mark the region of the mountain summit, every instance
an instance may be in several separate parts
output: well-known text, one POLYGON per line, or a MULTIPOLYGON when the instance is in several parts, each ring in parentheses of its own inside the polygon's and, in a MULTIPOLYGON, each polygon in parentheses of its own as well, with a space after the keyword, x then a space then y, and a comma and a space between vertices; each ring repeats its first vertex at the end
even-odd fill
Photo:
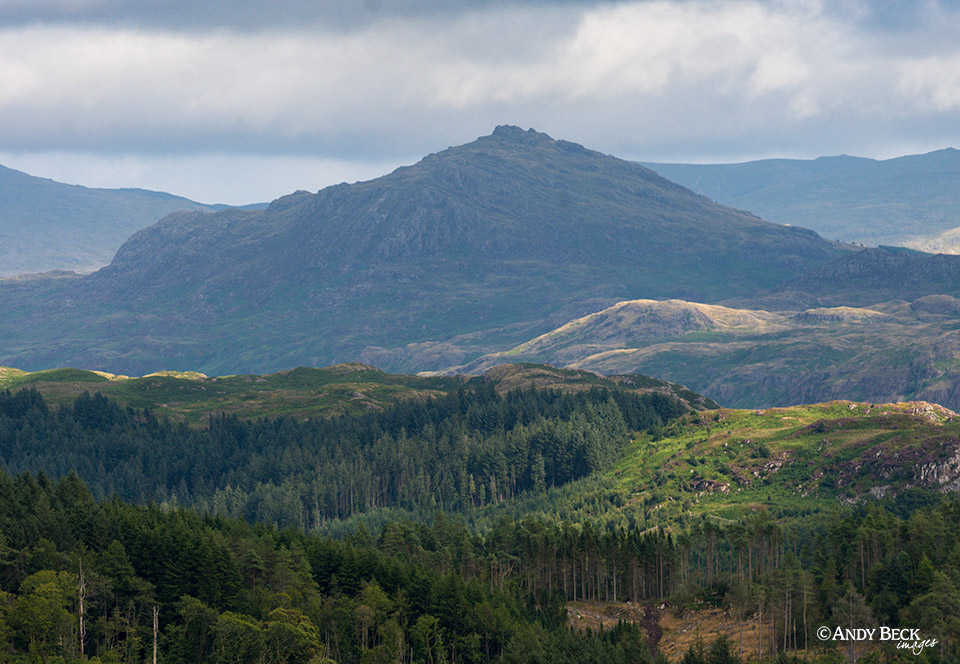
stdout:
MULTIPOLYGON (((417 163, 372 181, 332 186, 315 193, 297 192, 276 200, 266 210, 177 213, 140 232, 123 245, 109 266, 86 278, 60 283, 17 284, 0 289, 0 301, 9 313, 0 324, 0 363, 30 368, 78 363, 119 372, 141 373, 160 368, 188 368, 208 372, 265 371, 298 364, 322 364, 355 358, 367 348, 394 348, 466 335, 479 352, 509 345, 575 316, 624 299, 680 297, 712 302, 769 287, 848 251, 810 231, 768 223, 750 214, 719 206, 643 167, 529 130, 501 125, 489 136, 427 156, 417 163)), ((415 355, 390 368, 431 369, 451 361, 415 355)))

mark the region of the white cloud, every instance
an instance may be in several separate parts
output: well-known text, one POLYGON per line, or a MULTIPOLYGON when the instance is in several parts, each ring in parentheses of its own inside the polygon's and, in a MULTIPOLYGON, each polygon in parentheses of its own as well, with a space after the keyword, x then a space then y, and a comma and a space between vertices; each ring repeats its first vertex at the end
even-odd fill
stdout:
POLYGON ((899 84, 898 89, 909 99, 914 101, 921 110, 932 113, 942 113, 960 110, 960 54, 946 57, 926 57, 903 63, 900 69, 899 84))
MULTIPOLYGON (((385 1, 379 13, 366 10, 333 20, 338 29, 316 29, 315 22, 287 20, 256 31, 246 17, 242 28, 194 29, 165 27, 156 4, 145 21, 69 23, 70 13, 104 14, 129 5, 113 0, 96 4, 49 1, 42 8, 58 20, 10 22, 0 35, 0 147, 23 154, 137 154, 141 160, 192 158, 192 166, 213 165, 213 155, 235 154, 318 160, 339 164, 393 163, 483 134, 502 122, 524 124, 619 155, 648 159, 746 154, 882 151, 882 144, 943 144, 956 139, 943 128, 960 119, 960 54, 958 14, 942 4, 920 3, 902 29, 876 28, 867 20, 877 12, 875 4, 741 0, 696 0, 601 3, 462 3, 457 11, 430 13, 423 2, 410 14, 385 1)), ((307 6, 290 0, 285 5, 293 18, 307 6)))

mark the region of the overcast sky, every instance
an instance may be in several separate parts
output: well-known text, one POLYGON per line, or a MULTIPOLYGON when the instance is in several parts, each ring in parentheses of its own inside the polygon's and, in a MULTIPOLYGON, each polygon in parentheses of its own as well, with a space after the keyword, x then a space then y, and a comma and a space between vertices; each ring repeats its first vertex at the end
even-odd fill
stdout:
POLYGON ((205 202, 244 203, 267 200, 288 192, 378 176, 426 154, 488 134, 497 124, 516 124, 625 158, 655 161, 726 162, 773 156, 808 157, 843 153, 882 158, 960 145, 960 0, 698 0, 673 0, 628 2, 467 0, 273 0, 196 0, 0 0, 0 164, 67 182, 106 187, 133 186, 165 190, 205 202))

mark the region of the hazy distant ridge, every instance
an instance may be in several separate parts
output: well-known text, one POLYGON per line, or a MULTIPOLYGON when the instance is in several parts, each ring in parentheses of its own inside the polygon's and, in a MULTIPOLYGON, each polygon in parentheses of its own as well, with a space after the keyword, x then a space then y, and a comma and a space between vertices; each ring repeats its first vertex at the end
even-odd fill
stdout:
POLYGON ((734 164, 682 164, 644 163, 659 174, 723 204, 751 211, 768 220, 811 228, 827 238, 873 245, 906 245, 927 250, 958 252, 957 232, 937 243, 938 235, 960 227, 960 151, 949 148, 924 154, 906 156, 881 161, 849 156, 822 157, 812 160, 771 159, 734 164))
POLYGON ((215 208, 171 194, 140 189, 99 189, 61 183, 0 166, 0 277, 59 269, 86 272, 108 264, 119 247, 130 235, 176 210, 211 210, 215 208))

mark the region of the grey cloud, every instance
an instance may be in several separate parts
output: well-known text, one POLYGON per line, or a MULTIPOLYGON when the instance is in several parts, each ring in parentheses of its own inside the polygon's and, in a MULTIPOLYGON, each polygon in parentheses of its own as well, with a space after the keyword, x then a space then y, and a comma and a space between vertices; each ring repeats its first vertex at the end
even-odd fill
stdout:
POLYGON ((153 29, 204 30, 220 27, 252 30, 293 25, 323 25, 339 28, 365 24, 383 9, 383 4, 374 1, 360 2, 341 2, 337 0, 275 0, 267 4, 256 0, 233 0, 226 2, 215 0, 181 0, 132 2, 128 0, 95 0, 80 3, 67 0, 15 0, 0 4, 0 22, 6 25, 26 25, 38 23, 84 25, 107 25, 153 29))
MULTIPOLYGON (((315 29, 348 30, 395 18, 424 18, 438 16, 455 16, 513 7, 545 7, 588 8, 598 6, 660 1, 656 0, 503 0, 324 0, 274 0, 267 4, 259 0, 88 0, 4 0, 0 5, 0 25, 12 26, 36 24, 111 25, 146 29, 205 30, 218 27, 251 31, 281 27, 311 27, 315 29)), ((831 0, 824 3, 824 11, 875 28, 890 30, 910 29, 944 12, 951 13, 960 10, 960 0, 831 0)), ((694 4, 716 4, 721 0, 672 0, 694 4)), ((791 0, 766 0, 770 6, 797 4, 791 0)))
MULTIPOLYGON (((243 27, 211 30, 201 26, 218 24, 210 3, 165 2, 166 12, 108 0, 82 3, 48 1, 21 5, 21 26, 0 22, 0 147, 24 153, 59 151, 151 155, 168 163, 176 155, 216 154, 393 163, 470 140, 505 122, 533 128, 623 157, 652 160, 721 159, 848 152, 880 157, 913 146, 943 147, 955 139, 960 113, 960 17, 952 3, 902 2, 898 11, 918 18, 911 24, 874 10, 878 3, 738 0, 618 3, 580 2, 464 2, 440 12, 427 2, 321 2, 308 5, 328 12, 324 29, 314 28, 304 2, 281 2, 256 30, 254 2, 229 3, 243 27), (196 24, 181 30, 173 7, 197 13, 196 24), (87 12, 79 23, 69 23, 69 11, 87 12), (52 18, 46 23, 35 20, 45 10, 52 18)), ((0 4, 0 16, 17 8, 10 1, 0 4)))
POLYGON ((399 18, 403 19, 461 15, 514 6, 534 7, 539 6, 587 7, 605 3, 601 0, 444 0, 440 2, 433 0, 273 0, 269 3, 256 0, 92 0, 85 2, 70 0, 6 0, 0 3, 0 25, 62 24, 83 25, 108 25, 148 29, 205 30, 218 27, 250 31, 282 27, 311 28, 337 31, 361 28, 376 22, 399 18))

